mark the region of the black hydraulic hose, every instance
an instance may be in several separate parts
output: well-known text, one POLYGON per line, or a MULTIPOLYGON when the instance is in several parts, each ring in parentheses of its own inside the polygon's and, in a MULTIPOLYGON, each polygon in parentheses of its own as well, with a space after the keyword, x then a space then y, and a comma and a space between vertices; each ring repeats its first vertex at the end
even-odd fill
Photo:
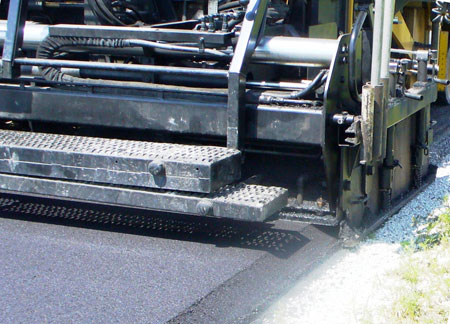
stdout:
POLYGON ((367 9, 363 11, 360 11, 355 22, 353 26, 349 44, 349 67, 348 71, 349 75, 348 77, 349 81, 348 84, 350 93, 353 100, 357 102, 361 102, 361 95, 359 94, 357 82, 356 77, 356 54, 357 40, 362 29, 364 23, 368 15, 367 9))
POLYGON ((292 99, 298 99, 302 98, 311 93, 321 86, 326 82, 328 73, 328 70, 321 70, 319 73, 306 88, 298 91, 293 92, 290 94, 286 96, 282 96, 283 98, 292 99))
POLYGON ((309 83, 307 87, 301 90, 292 92, 289 94, 266 95, 259 96, 259 102, 265 104, 277 104, 281 102, 285 102, 288 100, 296 100, 301 99, 310 94, 316 90, 326 82, 328 74, 328 70, 321 70, 317 76, 309 83))
POLYGON ((218 9, 219 11, 231 9, 236 7, 240 7, 242 6, 240 2, 241 1, 232 1, 225 4, 219 6, 218 9))
POLYGON ((130 46, 134 46, 154 48, 169 50, 174 51, 185 52, 197 54, 205 54, 222 57, 226 57, 230 56, 230 55, 217 50, 211 49, 201 49, 194 47, 177 45, 165 43, 160 43, 152 41, 143 40, 135 39, 127 39, 123 42, 130 46))
MULTIPOLYGON (((193 53, 202 54, 202 53, 221 57, 227 57, 228 55, 217 50, 209 49, 200 49, 193 47, 184 46, 161 43, 135 39, 106 39, 94 38, 72 37, 47 37, 39 46, 36 57, 39 59, 52 59, 60 52, 62 48, 73 47, 94 47, 107 48, 142 47, 148 47, 157 48, 175 51, 189 52, 193 53)), ((71 76, 66 74, 56 67, 52 66, 45 66, 40 68, 41 72, 45 79, 53 81, 64 82, 79 82, 86 79, 71 76)))
POLYGON ((228 30, 232 31, 234 27, 239 24, 244 20, 245 15, 242 15, 240 18, 231 20, 228 24, 228 30))
MULTIPOLYGON (((89 47, 118 48, 126 47, 126 44, 120 39, 109 39, 89 38, 67 37, 47 37, 40 45, 37 51, 36 57, 39 59, 51 59, 65 47, 72 47, 76 46, 89 47)), ((45 66, 40 68, 42 74, 46 80, 61 82, 74 82, 83 81, 84 79, 68 75, 62 72, 57 68, 49 66, 45 66)))
POLYGON ((321 70, 315 78, 309 83, 307 87, 301 90, 292 92, 288 94, 279 94, 271 96, 264 95, 259 98, 260 103, 267 103, 265 104, 276 103, 283 99, 301 99, 310 94, 326 82, 327 78, 328 70, 321 70))
POLYGON ((99 19, 104 21, 112 25, 114 25, 125 26, 126 24, 116 17, 105 4, 102 0, 88 0, 88 3, 94 13, 99 19))
MULTIPOLYGON (((289 99, 276 97, 262 97, 256 102, 260 104, 282 105, 302 105, 315 106, 315 107, 319 106, 323 104, 321 101, 317 100, 294 99, 289 99)), ((254 101, 250 100, 249 101, 250 103, 254 103, 254 101)))

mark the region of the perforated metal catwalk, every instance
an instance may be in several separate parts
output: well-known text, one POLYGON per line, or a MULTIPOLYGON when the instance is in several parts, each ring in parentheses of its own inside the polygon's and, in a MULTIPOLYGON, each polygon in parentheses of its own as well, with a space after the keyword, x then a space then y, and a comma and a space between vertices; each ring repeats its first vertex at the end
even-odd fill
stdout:
POLYGON ((185 145, 75 136, 0 130, 0 172, 72 180, 153 188, 169 189, 194 192, 209 193, 238 180, 240 176, 240 151, 221 147, 185 145))

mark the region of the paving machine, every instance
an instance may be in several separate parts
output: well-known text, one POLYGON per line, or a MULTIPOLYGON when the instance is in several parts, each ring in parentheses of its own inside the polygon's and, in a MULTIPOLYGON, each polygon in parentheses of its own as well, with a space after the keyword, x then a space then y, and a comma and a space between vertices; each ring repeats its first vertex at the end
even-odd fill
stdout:
POLYGON ((411 2, 405 0, 214 0, 10 0, 0 3, 0 44, 2 48, 0 94, 0 189, 4 192, 115 205, 181 214, 259 222, 281 218, 329 226, 341 226, 342 233, 359 231, 376 223, 382 213, 390 210, 421 186, 429 171, 429 147, 432 141, 430 105, 447 85, 446 64, 439 64, 448 53, 448 36, 445 25, 448 15, 446 2, 411 2))

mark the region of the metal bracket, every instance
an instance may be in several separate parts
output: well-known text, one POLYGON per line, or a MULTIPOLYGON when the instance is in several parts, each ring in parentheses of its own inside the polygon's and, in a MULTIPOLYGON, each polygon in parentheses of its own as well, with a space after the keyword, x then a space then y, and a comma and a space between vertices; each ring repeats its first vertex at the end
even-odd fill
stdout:
POLYGON ((395 159, 391 165, 385 165, 384 167, 388 169, 392 170, 398 167, 401 167, 399 168, 403 169, 403 167, 400 162, 399 160, 395 159))
POLYGON ((11 79, 17 76, 19 72, 19 67, 14 65, 14 60, 17 54, 18 49, 21 47, 23 40, 23 33, 25 24, 28 1, 20 0, 10 0, 9 5, 7 27, 3 49, 2 60, 2 77, 4 78, 11 79))
POLYGON ((218 6, 219 0, 209 0, 208 3, 208 15, 213 15, 218 13, 218 6))
POLYGON ((242 145, 244 133, 245 103, 245 86, 247 65, 264 31, 264 24, 269 0, 252 0, 248 5, 239 38, 231 64, 229 71, 228 90, 227 143, 227 147, 232 148, 240 149, 242 145))

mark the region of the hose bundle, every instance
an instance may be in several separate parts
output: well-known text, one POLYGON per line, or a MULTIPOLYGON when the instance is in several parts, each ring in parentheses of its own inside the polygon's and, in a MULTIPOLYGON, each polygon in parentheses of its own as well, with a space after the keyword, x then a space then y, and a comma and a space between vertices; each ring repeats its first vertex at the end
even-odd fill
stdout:
MULTIPOLYGON (((84 38, 82 37, 47 37, 39 46, 36 57, 42 59, 51 59, 58 55, 64 47, 91 47, 114 48, 121 48, 130 46, 125 40, 119 39, 84 38)), ((75 82, 84 81, 84 79, 68 75, 60 71, 60 69, 52 67, 41 67, 40 69, 41 73, 46 80, 60 82, 75 82)))
POLYGON ((288 94, 281 94, 273 95, 267 96, 269 95, 264 95, 259 98, 259 103, 270 104, 277 104, 290 101, 288 100, 295 100, 302 99, 311 94, 326 82, 328 75, 328 70, 321 70, 314 79, 310 82, 306 88, 301 90, 292 92, 288 94))
MULTIPOLYGON (((218 50, 212 49, 203 49, 194 47, 155 42, 151 41, 135 39, 109 39, 97 38, 75 37, 55 37, 47 37, 39 46, 36 57, 42 59, 51 59, 56 57, 61 52, 63 48, 74 47, 89 47, 112 48, 138 47, 157 48, 171 51, 186 52, 196 54, 208 55, 218 57, 228 57, 229 55, 218 50)), ((43 76, 46 80, 60 82, 74 82, 85 81, 86 79, 76 77, 65 74, 60 69, 53 67, 42 67, 40 69, 43 76)))

